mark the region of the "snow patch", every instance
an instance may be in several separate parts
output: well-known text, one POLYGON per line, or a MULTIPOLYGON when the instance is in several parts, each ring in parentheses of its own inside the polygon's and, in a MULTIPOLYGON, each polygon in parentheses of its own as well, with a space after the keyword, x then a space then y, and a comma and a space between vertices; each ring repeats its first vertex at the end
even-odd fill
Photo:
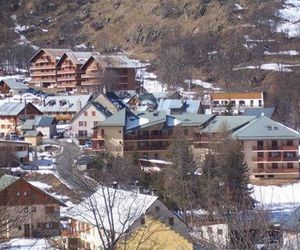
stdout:
POLYGON ((49 242, 48 239, 33 239, 15 238, 17 239, 13 239, 7 242, 4 242, 0 244, 0 249, 20 250, 36 250, 47 249, 49 250, 54 249, 49 242))
POLYGON ((285 0, 284 3, 283 8, 278 11, 277 15, 283 19, 283 21, 279 23, 279 24, 276 29, 277 32, 281 32, 285 33, 287 37, 291 38, 294 37, 298 37, 300 34, 300 22, 299 24, 300 18, 300 1, 298 0, 285 0))
POLYGON ((256 66, 250 65, 248 66, 235 68, 234 70, 254 69, 260 70, 258 69, 265 70, 275 71, 286 72, 292 72, 292 70, 288 67, 295 67, 300 66, 300 64, 293 64, 295 65, 290 64, 266 63, 267 64, 263 64, 256 66))
POLYGON ((87 46, 84 44, 80 44, 78 45, 77 45, 73 48, 78 49, 87 49, 87 46))
POLYGON ((265 51, 264 54, 267 55, 281 55, 294 56, 299 55, 299 52, 295 50, 291 50, 287 51, 283 51, 275 52, 271 52, 265 51))
POLYGON ((201 88, 212 90, 219 91, 222 89, 218 87, 214 87, 213 84, 214 83, 205 82, 201 80, 197 79, 193 80, 185 80, 185 84, 186 83, 192 82, 190 83, 201 87, 203 87, 201 88))

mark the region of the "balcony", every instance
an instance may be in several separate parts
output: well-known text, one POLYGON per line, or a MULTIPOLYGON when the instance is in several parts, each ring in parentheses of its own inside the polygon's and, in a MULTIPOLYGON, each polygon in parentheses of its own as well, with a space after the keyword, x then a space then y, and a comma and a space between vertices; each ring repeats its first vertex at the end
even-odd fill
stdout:
POLYGON ((297 174, 299 173, 299 169, 297 168, 287 168, 283 167, 285 168, 271 168, 257 169, 253 170, 253 173, 261 173, 259 174, 264 173, 284 173, 282 174, 287 173, 292 173, 297 174))
POLYGON ((295 146, 288 146, 284 145, 282 146, 273 147, 271 146, 262 146, 264 147, 253 146, 252 149, 254 151, 298 151, 298 146, 294 145, 295 146))
POLYGON ((98 141, 96 140, 100 141, 104 141, 105 140, 104 136, 98 135, 93 135, 92 138, 92 140, 98 141))
POLYGON ((170 135, 125 135, 124 138, 125 142, 126 140, 129 141, 141 141, 154 140, 158 141, 156 140, 172 140, 170 135))
POLYGON ((48 71, 50 72, 37 72, 31 73, 30 77, 31 76, 33 77, 44 76, 55 76, 56 74, 55 70, 54 72, 48 71))
POLYGON ((168 150, 168 146, 164 145, 160 146, 136 146, 138 147, 130 146, 126 146, 124 147, 124 151, 164 151, 168 150))
POLYGON ((77 80, 74 76, 72 77, 59 77, 58 76, 57 81, 73 81, 77 80))
POLYGON ((55 70, 56 68, 56 66, 54 65, 46 65, 44 66, 32 66, 30 67, 30 71, 40 70, 44 70, 48 69, 51 70, 49 69, 55 70))
POLYGON ((294 157, 275 156, 277 157, 253 157, 253 161, 254 163, 257 162, 261 163, 262 162, 298 162, 298 157, 294 156, 294 157))

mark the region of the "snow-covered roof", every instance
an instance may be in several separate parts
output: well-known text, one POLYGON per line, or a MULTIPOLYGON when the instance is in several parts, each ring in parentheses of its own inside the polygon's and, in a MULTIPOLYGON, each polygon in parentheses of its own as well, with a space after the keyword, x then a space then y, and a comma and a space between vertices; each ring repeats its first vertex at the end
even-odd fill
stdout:
POLYGON ((168 114, 170 114, 172 113, 172 109, 181 109, 185 114, 185 112, 189 114, 198 114, 198 112, 200 108, 201 103, 200 100, 193 100, 187 99, 189 100, 168 99, 161 99, 158 105, 157 110, 160 111, 164 111, 168 114))
POLYGON ((29 88, 22 82, 18 81, 15 79, 4 79, 0 81, 0 85, 2 81, 3 82, 11 89, 14 90, 26 90, 29 88))
POLYGON ((145 214, 148 209, 158 198, 157 196, 148 195, 139 193, 136 191, 128 191, 101 186, 96 192, 79 204, 73 207, 68 211, 67 215, 74 219, 96 226, 96 221, 104 221, 100 224, 109 232, 112 228, 109 223, 112 222, 116 233, 123 233, 139 218, 144 214, 145 214), (111 209, 107 208, 107 203, 111 204, 111 209))
POLYGON ((71 112, 75 113, 78 112, 78 108, 82 109, 81 108, 84 107, 90 99, 92 95, 69 95, 65 96, 49 96, 45 98, 42 104, 38 105, 36 105, 39 110, 43 112, 71 112), (81 107, 78 106, 79 102, 81 107))

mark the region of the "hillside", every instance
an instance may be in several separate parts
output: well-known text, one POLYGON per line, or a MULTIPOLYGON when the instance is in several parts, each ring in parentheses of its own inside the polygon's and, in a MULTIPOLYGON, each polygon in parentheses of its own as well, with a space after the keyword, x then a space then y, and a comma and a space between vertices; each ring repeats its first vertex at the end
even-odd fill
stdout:
POLYGON ((298 78, 300 59, 299 55, 300 47, 299 36, 300 24, 299 2, 295 0, 189 0, 44 0, 19 0, 9 1, 1 0, 1 17, 0 27, 3 34, 0 38, 0 53, 3 66, 7 61, 15 63, 18 68, 25 68, 28 59, 38 47, 54 47, 71 48, 77 50, 118 51, 125 51, 135 58, 143 60, 151 60, 154 69, 160 78, 169 84, 179 80, 168 76, 173 75, 178 79, 183 67, 175 67, 177 62, 189 66, 188 73, 184 72, 183 77, 191 77, 215 83, 223 89, 236 90, 268 90, 271 97, 269 101, 270 105, 274 105, 273 100, 278 93, 278 86, 288 78, 298 78), (179 68, 178 72, 173 71, 174 68, 179 68), (175 56, 173 47, 178 52, 175 56), (195 57, 193 63, 189 58, 195 57))

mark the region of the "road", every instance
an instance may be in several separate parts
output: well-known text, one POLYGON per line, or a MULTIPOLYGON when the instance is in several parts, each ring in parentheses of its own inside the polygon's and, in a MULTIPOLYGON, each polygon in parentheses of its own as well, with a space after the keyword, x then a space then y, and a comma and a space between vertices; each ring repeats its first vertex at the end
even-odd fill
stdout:
POLYGON ((74 172, 75 170, 73 165, 74 159, 76 159, 80 154, 80 149, 73 143, 69 143, 64 139, 60 139, 59 141, 62 148, 62 152, 58 156, 56 162, 56 169, 60 177, 65 180, 68 184, 76 190, 80 190, 80 184, 76 177, 74 177, 74 172))

